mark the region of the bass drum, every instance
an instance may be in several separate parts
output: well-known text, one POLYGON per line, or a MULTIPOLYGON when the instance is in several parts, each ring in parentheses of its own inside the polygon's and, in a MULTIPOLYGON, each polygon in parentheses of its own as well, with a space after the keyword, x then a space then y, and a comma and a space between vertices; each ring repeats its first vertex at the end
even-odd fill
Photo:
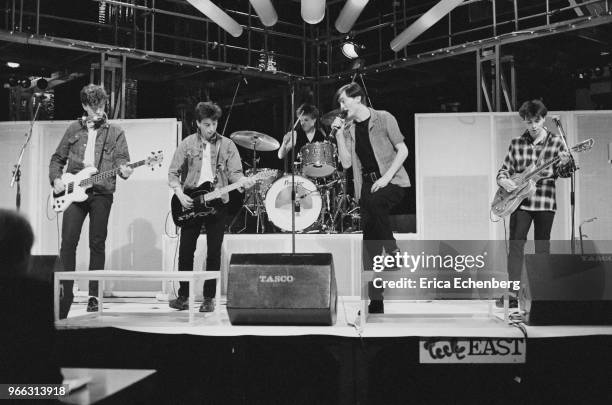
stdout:
MULTIPOLYGON (((265 200, 265 206, 268 218, 274 225, 283 230, 288 231, 292 231, 292 210, 291 206, 292 178, 290 175, 281 178, 274 182, 267 192, 265 200)), ((295 230, 300 231, 306 229, 316 222, 319 217, 322 206, 321 196, 315 184, 307 178, 295 175, 296 203, 297 201, 295 216, 295 230)))

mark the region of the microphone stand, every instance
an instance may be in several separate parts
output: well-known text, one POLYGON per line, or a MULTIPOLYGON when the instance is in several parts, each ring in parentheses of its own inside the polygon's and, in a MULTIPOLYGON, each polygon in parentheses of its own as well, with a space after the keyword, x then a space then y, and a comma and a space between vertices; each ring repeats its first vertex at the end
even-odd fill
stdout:
POLYGON ((577 170, 574 157, 567 143, 567 139, 564 131, 560 121, 557 117, 553 117, 552 120, 556 125, 558 129, 566 149, 570 156, 570 168, 571 172, 570 177, 570 195, 571 217, 571 253, 574 254, 576 249, 575 244, 575 170, 577 170))
MULTIPOLYGON (((291 174, 291 203, 292 225, 292 254, 295 254, 295 220, 296 204, 300 204, 296 200, 295 174, 293 168, 293 163, 295 160, 295 139, 296 135, 295 128, 295 123, 291 129, 291 161, 290 163, 292 167, 291 174)), ((291 112, 292 117, 295 112, 295 84, 292 79, 290 82, 291 112)))
POLYGON ((19 155, 18 160, 14 167, 10 184, 11 189, 15 183, 17 184, 16 197, 16 210, 20 212, 21 200, 21 189, 20 185, 21 171, 21 166, 25 150, 31 139, 32 134, 33 130, 33 126, 37 118, 38 113, 42 103, 40 100, 36 108, 34 116, 30 124, 29 130, 26 135, 26 139, 22 147, 19 155))

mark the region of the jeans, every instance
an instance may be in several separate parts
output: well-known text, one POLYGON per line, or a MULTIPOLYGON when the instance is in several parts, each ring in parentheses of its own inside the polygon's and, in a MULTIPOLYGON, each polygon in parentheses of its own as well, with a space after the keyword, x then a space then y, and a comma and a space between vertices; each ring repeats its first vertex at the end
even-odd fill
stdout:
POLYGON ((518 209, 510 216, 510 234, 508 264, 508 274, 509 280, 520 280, 523 265, 524 249, 526 238, 532 222, 534 223, 535 253, 550 253, 550 235, 555 213, 554 211, 529 211, 518 209))
MULTIPOLYGON (((220 271, 221 249, 223 241, 227 214, 227 207, 224 206, 217 209, 216 214, 205 216, 195 221, 191 224, 181 228, 179 253, 178 271, 193 271, 194 254, 202 226, 203 224, 206 228, 207 244, 206 271, 220 271)), ((203 296, 206 298, 214 298, 216 293, 216 280, 205 280, 203 288, 203 296)), ((178 292, 178 296, 189 297, 189 286, 188 282, 180 282, 180 287, 178 292)))
MULTIPOLYGON (((105 243, 107 236, 107 226, 113 199, 113 194, 89 194, 88 199, 82 202, 73 202, 65 211, 63 215, 61 248, 60 255, 64 271, 75 271, 76 265, 76 250, 80 238, 82 226, 85 219, 89 213, 89 245, 90 251, 89 270, 103 270, 105 263, 105 243)), ((63 293, 61 313, 66 316, 73 299, 72 287, 74 281, 64 280, 62 284, 63 293)), ((98 281, 89 281, 89 296, 98 296, 98 281)))

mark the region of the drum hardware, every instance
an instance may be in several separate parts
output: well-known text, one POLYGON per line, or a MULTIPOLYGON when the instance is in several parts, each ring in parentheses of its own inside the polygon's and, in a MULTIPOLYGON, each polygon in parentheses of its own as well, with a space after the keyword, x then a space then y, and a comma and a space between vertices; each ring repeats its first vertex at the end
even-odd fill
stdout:
MULTIPOLYGON (((239 217, 244 216, 244 226, 235 233, 243 233, 246 229, 248 216, 256 217, 256 233, 265 233, 265 207, 264 200, 267 189, 263 190, 267 184, 268 178, 257 182, 245 196, 245 202, 241 209, 231 222, 228 227, 230 231, 239 217)), ((251 169, 247 170, 247 175, 251 172, 254 174, 258 172, 257 165, 259 160, 257 157, 257 151, 275 151, 280 145, 278 141, 268 135, 254 131, 238 131, 233 133, 230 137, 237 145, 252 150, 253 154, 251 169)), ((279 171, 273 171, 275 174, 279 171)))

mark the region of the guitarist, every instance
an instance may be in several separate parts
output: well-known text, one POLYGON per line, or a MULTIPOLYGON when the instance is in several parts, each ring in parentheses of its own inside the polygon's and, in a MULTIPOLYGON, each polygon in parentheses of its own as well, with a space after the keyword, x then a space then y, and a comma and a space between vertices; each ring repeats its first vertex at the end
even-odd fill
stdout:
MULTIPOLYGON (((80 99, 86 115, 69 126, 51 159, 49 169, 49 178, 55 193, 59 194, 65 190, 65 185, 61 179, 63 169, 67 162, 66 172, 76 174, 86 166, 95 166, 99 172, 120 168, 120 177, 127 179, 134 170, 126 165, 130 158, 124 131, 117 125, 108 123, 105 108, 108 97, 103 87, 91 84, 81 88, 80 99)), ((89 233, 89 241, 90 253, 89 270, 103 270, 105 262, 105 243, 107 235, 107 228, 116 182, 115 176, 100 181, 87 190, 88 197, 85 201, 72 203, 65 211, 63 217, 60 256, 65 271, 75 271, 76 251, 83 223, 88 213, 90 218, 89 233)), ((62 300, 61 317, 66 317, 73 299, 72 288, 73 281, 63 281, 64 296, 62 300)), ((87 311, 95 313, 98 309, 98 281, 90 281, 87 311)))
MULTIPOLYGON (((187 137, 178 145, 169 168, 169 184, 183 207, 192 208, 193 200, 188 196, 189 192, 208 182, 217 188, 226 186, 231 183, 240 182, 246 188, 252 187, 255 182, 243 175, 241 158, 234 142, 216 132, 218 121, 222 113, 218 105, 211 102, 199 102, 195 110, 197 132, 187 137)), ((222 199, 223 204, 208 215, 200 217, 181 228, 179 254, 179 271, 193 271, 194 254, 202 226, 205 225, 207 237, 206 271, 220 271, 221 251, 227 213, 228 194, 223 194, 222 199)), ((200 312, 213 312, 215 307, 216 280, 206 280, 203 287, 204 301, 200 308, 200 312)), ((171 308, 182 310, 188 309, 188 282, 181 282, 177 298, 168 302, 171 308)))
MULTIPOLYGON (((509 150, 497 175, 497 184, 509 192, 514 191, 518 186, 510 177, 515 174, 522 172, 531 165, 541 163, 558 156, 560 160, 555 164, 547 168, 541 173, 542 179, 536 183, 536 190, 534 195, 523 200, 521 204, 510 216, 510 243, 508 261, 508 274, 510 280, 520 280, 523 262, 525 240, 533 221, 534 225, 535 253, 549 253, 550 247, 550 235, 557 206, 555 182, 557 177, 569 177, 574 169, 569 153, 561 136, 548 131, 544 126, 547 109, 540 100, 525 101, 519 109, 519 114, 526 126, 526 131, 519 137, 513 139, 510 144, 509 150)), ((511 295, 510 304, 512 308, 517 306, 517 298, 511 295)))

